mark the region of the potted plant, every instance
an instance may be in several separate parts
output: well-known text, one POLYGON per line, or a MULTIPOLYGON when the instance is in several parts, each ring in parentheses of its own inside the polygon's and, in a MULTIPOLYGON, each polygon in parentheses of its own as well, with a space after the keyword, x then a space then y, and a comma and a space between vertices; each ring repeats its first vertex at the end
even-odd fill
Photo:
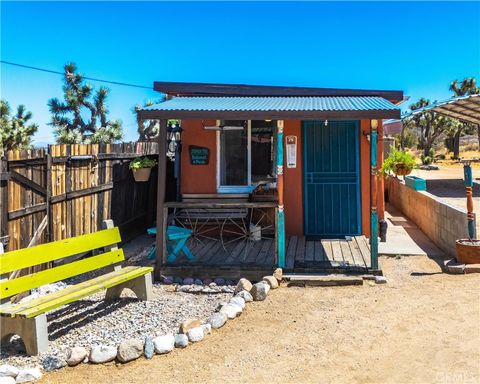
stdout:
POLYGON ((133 175, 136 182, 144 182, 148 181, 150 176, 151 170, 157 163, 157 161, 153 159, 146 157, 137 157, 130 162, 129 167, 133 171, 133 175))
POLYGON ((384 161, 381 168, 381 173, 385 176, 393 172, 397 176, 404 176, 410 174, 416 164, 414 156, 410 153, 405 151, 399 150, 393 147, 392 147, 389 155, 384 161))

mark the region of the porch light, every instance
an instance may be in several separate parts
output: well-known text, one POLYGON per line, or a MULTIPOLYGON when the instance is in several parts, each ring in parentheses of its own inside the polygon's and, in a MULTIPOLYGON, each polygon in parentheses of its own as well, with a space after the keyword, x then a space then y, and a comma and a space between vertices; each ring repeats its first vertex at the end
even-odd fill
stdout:
POLYGON ((328 125, 328 120, 325 120, 324 123, 325 127, 329 126, 328 125))
POLYGON ((378 120, 374 119, 373 119, 371 121, 371 126, 372 130, 377 130, 378 126, 378 120))

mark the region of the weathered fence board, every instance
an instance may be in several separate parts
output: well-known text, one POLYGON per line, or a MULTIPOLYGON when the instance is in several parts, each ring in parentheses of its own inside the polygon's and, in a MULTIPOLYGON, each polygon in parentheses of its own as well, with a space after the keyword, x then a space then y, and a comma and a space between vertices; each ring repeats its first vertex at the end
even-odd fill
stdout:
POLYGON ((120 228, 123 240, 128 240, 152 224, 155 218, 156 182, 156 171, 155 167, 148 182, 136 183, 128 166, 129 160, 142 155, 154 156, 158 155, 158 145, 154 142, 140 142, 102 145, 91 144, 52 145, 45 149, 9 151, 0 161, 0 241, 6 245, 8 251, 27 247, 41 223, 46 224, 46 228, 36 240, 38 243, 53 241, 98 231, 104 219, 112 219, 120 228))

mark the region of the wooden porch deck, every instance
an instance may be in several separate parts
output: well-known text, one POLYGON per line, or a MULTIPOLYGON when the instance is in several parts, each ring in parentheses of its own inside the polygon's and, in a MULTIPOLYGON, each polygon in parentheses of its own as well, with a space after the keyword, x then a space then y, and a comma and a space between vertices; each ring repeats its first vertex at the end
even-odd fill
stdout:
MULTIPOLYGON (((366 271, 370 266, 370 251, 367 239, 363 236, 359 236, 348 239, 308 240, 303 236, 291 236, 286 238, 286 271, 317 269, 322 270, 337 269, 355 271, 366 271)), ((245 247, 245 243, 240 242, 230 250, 225 250, 220 241, 208 240, 189 247, 195 259, 190 261, 181 255, 173 262, 166 265, 170 267, 181 267, 192 266, 208 268, 238 267, 242 269, 270 269, 276 267, 275 246, 275 239, 264 239, 254 242, 250 247, 245 247)))

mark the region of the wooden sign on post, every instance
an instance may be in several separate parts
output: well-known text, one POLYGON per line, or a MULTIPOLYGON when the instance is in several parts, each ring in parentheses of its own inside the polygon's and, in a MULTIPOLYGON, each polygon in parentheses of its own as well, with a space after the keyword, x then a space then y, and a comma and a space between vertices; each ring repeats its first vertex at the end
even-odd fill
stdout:
POLYGON ((296 168, 297 160, 297 137, 292 135, 288 136, 286 136, 286 158, 287 168, 296 168))
POLYGON ((190 160, 192 165, 208 165, 209 161, 209 149, 210 148, 191 145, 189 147, 190 160))

